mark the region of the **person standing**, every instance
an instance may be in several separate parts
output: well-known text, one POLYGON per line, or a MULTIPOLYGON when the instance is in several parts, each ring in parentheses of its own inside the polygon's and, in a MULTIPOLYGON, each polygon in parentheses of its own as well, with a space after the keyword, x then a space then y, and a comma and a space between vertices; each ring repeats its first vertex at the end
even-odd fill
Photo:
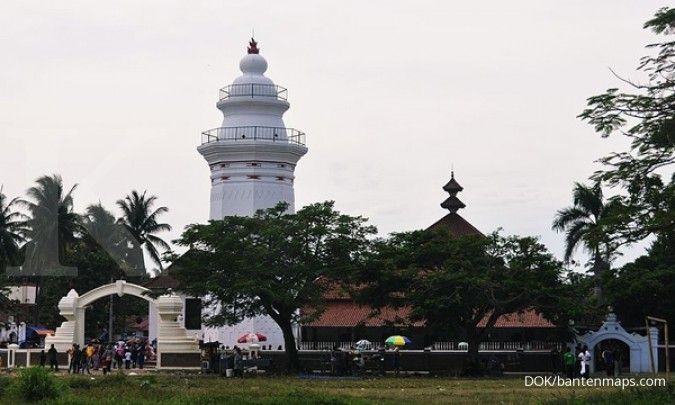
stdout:
POLYGON ((39 362, 40 360, 40 367, 44 368, 45 367, 46 359, 46 354, 44 349, 42 349, 40 353, 39 362))
POLYGON ((614 373, 614 357, 613 353, 611 349, 607 349, 603 351, 602 355, 605 367, 605 369, 607 377, 612 377, 614 373))
POLYGON ((114 356, 114 353, 113 348, 111 344, 109 344, 103 354, 102 364, 103 370, 104 375, 110 372, 111 372, 112 365, 114 356))
POLYGON ((563 355, 563 361, 567 378, 574 378, 575 370, 575 366, 576 360, 574 355, 569 347, 567 347, 563 355))
POLYGON ((583 346, 582 351, 579 355, 579 359, 581 366, 580 375, 584 378, 588 378, 590 374, 590 363, 592 358, 589 351, 587 346, 583 346))
POLYGON ((146 346, 145 342, 141 342, 138 347, 137 354, 138 369, 143 369, 144 365, 145 357, 146 346))
POLYGON ((399 347, 395 347, 394 350, 394 366, 395 374, 397 377, 400 373, 400 351, 399 347))
POLYGON ((243 378, 243 356, 241 350, 238 346, 234 346, 234 377, 239 377, 243 378))
POLYGON ((132 355, 131 353, 131 349, 127 349, 124 354, 124 357, 125 369, 130 369, 131 363, 131 359, 132 355))
POLYGON ((134 343, 130 346, 131 356, 131 367, 135 369, 136 367, 137 369, 138 355, 138 344, 134 343))
POLYGON ((50 370, 58 371, 57 352, 54 345, 55 344, 51 344, 50 348, 47 353, 50 366, 50 370))

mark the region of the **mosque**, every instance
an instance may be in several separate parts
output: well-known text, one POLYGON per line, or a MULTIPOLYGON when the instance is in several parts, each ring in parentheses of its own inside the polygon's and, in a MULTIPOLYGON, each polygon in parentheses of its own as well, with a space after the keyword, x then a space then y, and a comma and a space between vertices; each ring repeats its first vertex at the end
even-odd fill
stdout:
MULTIPOLYGON (((294 212, 294 170, 300 159, 308 152, 304 132, 285 126, 283 115, 290 107, 287 89, 276 84, 265 75, 268 65, 255 40, 251 39, 246 54, 239 63, 242 74, 222 89, 216 106, 223 114, 223 120, 220 127, 203 132, 201 145, 197 149, 208 164, 210 175, 210 220, 218 220, 231 215, 250 216, 260 209, 270 208, 282 201, 288 203, 290 212, 294 212)), ((392 320, 403 317, 405 313, 385 313, 376 318, 369 317, 371 310, 361 306, 348 297, 330 295, 326 297, 326 310, 322 316, 310 323, 296 327, 296 339, 302 347, 315 348, 326 342, 349 342, 358 337, 379 341, 385 336, 401 329, 392 325, 392 320)), ((267 337, 266 347, 276 349, 284 346, 282 331, 270 317, 262 316, 247 319, 238 325, 213 328, 201 327, 199 320, 200 311, 199 300, 185 297, 184 325, 205 342, 216 342, 233 348, 240 336, 249 333, 261 333, 267 337)), ((554 325, 535 312, 506 316, 497 322, 498 336, 505 340, 523 339, 523 332, 530 338, 544 339, 555 329, 554 325)), ((450 212, 428 228, 445 228, 453 236, 482 235, 480 231, 456 212, 466 206, 457 196, 463 189, 452 172, 450 181, 442 189, 450 195, 440 205, 450 212)), ((414 325, 406 331, 417 344, 427 346, 439 338, 421 325, 414 325)), ((152 280, 148 288, 175 287, 175 281, 165 276, 152 280)), ((218 308, 202 308, 202 313, 214 312, 218 308)), ((150 337, 154 335, 151 308, 150 337)))

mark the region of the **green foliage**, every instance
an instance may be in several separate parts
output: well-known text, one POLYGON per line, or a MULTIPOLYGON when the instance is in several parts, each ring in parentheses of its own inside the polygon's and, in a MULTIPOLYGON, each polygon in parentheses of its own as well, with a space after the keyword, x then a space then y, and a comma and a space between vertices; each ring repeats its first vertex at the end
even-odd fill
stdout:
POLYGON ((488 237, 474 236, 455 238, 444 232, 417 231, 412 233, 398 234, 376 244, 376 251, 360 276, 362 286, 356 291, 361 301, 379 308, 411 306, 411 321, 421 320, 437 330, 462 331, 469 344, 469 353, 475 356, 480 342, 501 315, 533 309, 543 313, 549 320, 565 326, 574 306, 573 293, 563 282, 563 267, 536 239, 527 237, 502 237, 495 233, 488 237), (478 323, 485 319, 485 327, 478 328, 478 323))
POLYGON ((0 376, 0 398, 2 398, 8 390, 12 382, 12 381, 11 377, 5 376, 0 376))
POLYGON ((605 276, 605 282, 609 301, 614 305, 614 309, 626 325, 637 326, 644 326, 644 317, 648 315, 660 317, 666 319, 675 319, 675 308, 670 298, 675 295, 675 236, 662 234, 652 243, 646 255, 642 256, 618 269, 614 270, 605 276))
POLYGON ((8 200, 6 196, 2 191, 2 187, 0 187, 0 272, 4 273, 6 266, 17 266, 23 259, 23 255, 20 246, 25 240, 25 235, 28 229, 25 222, 27 217, 18 211, 18 206, 26 203, 18 198, 8 200))
POLYGON ((91 380, 91 378, 83 376, 76 375, 72 375, 64 378, 64 384, 71 389, 86 390, 90 389, 95 386, 95 380, 91 380))
POLYGON ((171 230, 171 225, 164 223, 158 223, 159 216, 169 211, 168 208, 163 206, 153 210, 153 207, 157 199, 157 196, 146 196, 146 190, 141 194, 134 190, 123 199, 117 201, 118 207, 122 210, 123 215, 120 221, 137 242, 141 244, 152 259, 161 269, 162 265, 161 259, 158 247, 166 251, 170 250, 170 246, 162 239, 155 235, 156 233, 171 230))
MULTIPOLYGON (((621 92, 618 88, 609 88, 606 93, 588 98, 588 106, 579 116, 604 136, 619 134, 631 139, 630 151, 609 154, 601 160, 606 168, 595 173, 594 178, 613 186, 618 185, 628 192, 612 198, 619 207, 613 219, 613 229, 625 243, 641 240, 652 234, 675 229, 675 189, 672 165, 675 161, 675 82, 672 78, 675 67, 675 41, 669 39, 646 46, 656 53, 643 57, 637 69, 646 75, 645 83, 636 83, 621 79, 630 90, 621 92)), ((675 31, 675 9, 663 8, 657 12, 654 18, 645 23, 645 27, 653 30, 656 34, 669 35, 675 31)))
POLYGON ((345 281, 361 263, 369 242, 367 238, 375 233, 375 227, 367 226, 364 218, 345 215, 334 210, 332 201, 306 206, 294 214, 287 214, 288 205, 283 203, 250 217, 229 217, 203 225, 189 225, 176 243, 191 249, 173 264, 171 275, 180 281, 179 289, 193 296, 209 297, 220 304, 221 311, 205 319, 205 323, 213 325, 233 324, 247 317, 263 314, 268 315, 280 326, 285 338, 285 349, 289 353, 290 367, 294 367, 297 360, 296 346, 291 326, 293 322, 318 316, 323 309, 323 296, 326 291, 345 281), (314 307, 314 312, 299 320, 297 308, 314 307))
POLYGON ((32 402, 47 399, 54 399, 60 396, 62 389, 56 381, 54 375, 45 368, 39 367, 20 368, 13 386, 16 395, 27 401, 32 402))

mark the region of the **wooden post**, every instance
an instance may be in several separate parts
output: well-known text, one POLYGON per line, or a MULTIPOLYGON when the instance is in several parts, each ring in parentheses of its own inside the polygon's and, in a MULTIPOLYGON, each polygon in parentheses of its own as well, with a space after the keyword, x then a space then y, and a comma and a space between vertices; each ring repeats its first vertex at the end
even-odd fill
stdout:
POLYGON ((669 343, 669 339, 668 324, 666 321, 665 324, 664 335, 665 339, 665 350, 666 372, 666 378, 668 382, 670 379, 670 369, 669 352, 670 348, 669 343))

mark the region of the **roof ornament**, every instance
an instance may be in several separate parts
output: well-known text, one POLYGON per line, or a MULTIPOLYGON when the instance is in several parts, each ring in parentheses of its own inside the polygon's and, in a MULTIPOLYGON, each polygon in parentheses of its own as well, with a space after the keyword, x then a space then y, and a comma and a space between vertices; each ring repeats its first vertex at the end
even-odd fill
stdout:
POLYGON ((449 195, 447 199, 440 204, 442 208, 448 209, 451 213, 455 213, 460 209, 465 208, 465 204, 460 200, 458 199, 457 194, 462 191, 463 191, 463 187, 455 180, 454 175, 454 169, 451 172, 451 177, 450 181, 443 186, 443 190, 447 191, 449 195))
POLYGON ((259 54, 260 51, 256 44, 258 44, 252 36, 247 50, 248 54, 259 54))

